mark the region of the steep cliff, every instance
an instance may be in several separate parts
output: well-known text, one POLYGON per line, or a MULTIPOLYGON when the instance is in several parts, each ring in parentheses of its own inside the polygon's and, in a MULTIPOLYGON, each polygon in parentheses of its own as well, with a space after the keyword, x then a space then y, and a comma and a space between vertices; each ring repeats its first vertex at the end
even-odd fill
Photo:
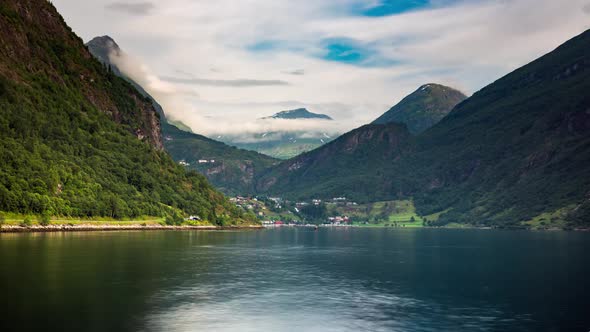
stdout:
POLYGON ((222 224, 253 220, 213 188, 203 176, 177 165, 163 149, 159 117, 148 99, 143 97, 134 87, 96 60, 87 50, 80 39, 67 26, 52 4, 44 0, 2 0, 0 7, 0 211, 80 217, 94 217, 99 216, 115 218, 192 214, 213 223, 222 224))

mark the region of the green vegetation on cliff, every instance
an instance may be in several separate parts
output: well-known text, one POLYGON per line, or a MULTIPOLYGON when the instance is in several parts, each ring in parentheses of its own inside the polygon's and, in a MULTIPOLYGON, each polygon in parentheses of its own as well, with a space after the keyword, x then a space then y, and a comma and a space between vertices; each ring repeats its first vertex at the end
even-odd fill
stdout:
POLYGON ((2 1, 0 8, 0 210, 26 214, 122 218, 146 215, 157 216, 181 214, 199 215, 203 220, 218 224, 243 221, 252 217, 228 202, 222 194, 213 189, 204 177, 195 172, 187 172, 163 152, 159 118, 150 101, 140 95, 129 83, 118 77, 92 57, 81 41, 68 27, 52 5, 48 1, 26 0, 22 1, 2 1))
POLYGON ((406 124, 410 132, 414 134, 418 134, 423 132, 443 119, 458 104, 467 98, 464 94, 457 90, 446 86, 431 83, 422 86, 417 90, 405 98, 373 122, 373 124, 386 124, 394 122, 406 124))
POLYGON ((185 163, 186 168, 200 172, 207 177, 215 187, 227 194, 235 195, 254 192, 255 179, 261 171, 275 164, 277 160, 268 156, 252 151, 243 150, 208 138, 197 134, 187 132, 167 123, 163 123, 162 127, 165 148, 176 161, 185 163))
POLYGON ((95 37, 90 41, 86 45, 93 56, 102 63, 112 69, 113 73, 129 82, 145 97, 150 99, 161 118, 161 127, 164 140, 164 147, 174 160, 183 164, 188 169, 197 171, 207 177, 215 187, 227 194, 240 194, 252 192, 254 187, 254 177, 262 170, 274 164, 276 160, 268 156, 230 146, 225 144, 194 133, 184 124, 167 119, 163 108, 145 89, 124 74, 111 60, 111 56, 120 56, 125 53, 110 36, 95 37))

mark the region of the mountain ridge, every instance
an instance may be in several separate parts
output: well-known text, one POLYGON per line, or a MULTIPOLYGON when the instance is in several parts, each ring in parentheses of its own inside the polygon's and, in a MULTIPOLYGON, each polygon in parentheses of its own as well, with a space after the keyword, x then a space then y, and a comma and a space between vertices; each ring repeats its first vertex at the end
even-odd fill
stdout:
POLYGON ((420 87, 415 91, 407 96, 385 113, 371 123, 376 124, 386 124, 392 122, 405 123, 413 134, 420 134, 440 121, 458 104, 467 98, 463 93, 450 87, 434 83, 428 83, 420 87))
POLYGON ((177 163, 182 163, 185 168, 197 171, 205 176, 217 188, 227 194, 240 194, 253 191, 254 176, 263 169, 270 166, 276 162, 274 158, 252 151, 239 149, 226 144, 180 128, 181 124, 175 123, 167 118, 163 107, 145 89, 123 73, 112 62, 110 56, 114 52, 115 56, 124 54, 124 52, 112 37, 106 36, 94 38, 86 44, 93 55, 104 64, 112 67, 115 74, 125 79, 137 88, 139 92, 151 100, 162 119, 162 134, 164 138, 164 147, 177 163))
MULTIPOLYGON (((587 93, 590 89, 590 29, 568 41, 553 51, 499 79, 459 104, 437 124, 407 141, 400 153, 391 158, 373 160, 371 166, 334 153, 328 158, 314 158, 315 167, 321 170, 331 168, 322 165, 337 165, 341 159, 348 162, 345 169, 332 169, 332 173, 309 169, 303 174, 288 168, 313 155, 319 157, 328 147, 322 147, 299 157, 284 162, 267 171, 258 181, 260 192, 296 199, 345 197, 362 202, 413 198, 420 215, 441 214, 439 224, 455 222, 489 226, 514 226, 540 222, 547 226, 563 227, 588 222, 590 214, 590 97, 587 93)), ((385 146, 382 153, 394 148, 385 146)))
POLYGON ((309 111, 305 108, 297 108, 299 109, 288 110, 282 111, 274 114, 274 115, 268 117, 264 117, 261 119, 313 119, 334 120, 329 116, 324 114, 314 113, 309 111))

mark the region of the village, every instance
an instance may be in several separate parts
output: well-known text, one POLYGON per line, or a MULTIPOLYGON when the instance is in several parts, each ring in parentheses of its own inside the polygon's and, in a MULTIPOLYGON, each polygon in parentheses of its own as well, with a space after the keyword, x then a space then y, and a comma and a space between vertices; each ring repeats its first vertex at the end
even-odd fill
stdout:
POLYGON ((313 199, 309 201, 299 201, 295 202, 278 197, 273 197, 259 196, 253 197, 238 196, 230 198, 230 201, 242 208, 255 214, 265 227, 298 226, 311 226, 315 225, 334 226, 352 226, 352 218, 345 215, 333 215, 327 212, 335 207, 357 206, 357 203, 348 200, 344 197, 336 197, 326 201, 319 199, 313 199))

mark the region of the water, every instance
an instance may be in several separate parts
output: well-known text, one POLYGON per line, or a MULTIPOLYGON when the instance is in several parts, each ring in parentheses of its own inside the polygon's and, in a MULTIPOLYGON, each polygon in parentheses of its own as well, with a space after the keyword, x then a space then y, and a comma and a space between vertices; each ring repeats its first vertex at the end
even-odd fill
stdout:
POLYGON ((276 230, 231 232, 157 232, 10 234, 0 234, 0 330, 97 331, 564 331, 590 331, 590 234, 567 232, 527 232, 480 230, 382 229, 280 229, 276 230))

